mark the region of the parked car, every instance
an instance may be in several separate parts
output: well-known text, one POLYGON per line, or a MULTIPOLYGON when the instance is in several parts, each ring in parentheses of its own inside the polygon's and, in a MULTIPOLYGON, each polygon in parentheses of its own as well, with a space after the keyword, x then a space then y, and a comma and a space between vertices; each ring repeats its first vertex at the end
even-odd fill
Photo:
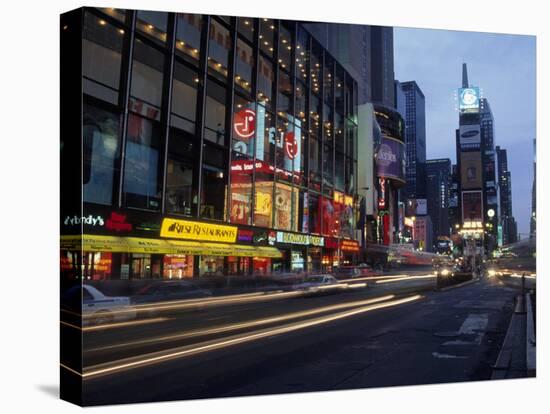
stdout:
POLYGON ((293 290, 304 291, 308 295, 325 294, 334 293, 342 290, 348 286, 340 283, 334 276, 326 274, 322 274, 320 275, 313 275, 306 278, 303 282, 293 285, 293 290))
POLYGON ((132 302, 136 304, 151 303, 163 301, 168 301, 190 299, 210 297, 212 294, 211 290, 203 289, 192 282, 187 280, 171 280, 167 281, 156 281, 149 284, 142 288, 137 294, 132 297, 132 302))
POLYGON ((85 284, 81 286, 75 286, 69 289, 62 297, 62 308, 66 308, 70 311, 78 311, 81 305, 82 313, 82 326, 96 325, 134 319, 136 316, 135 308, 131 306, 129 297, 121 296, 109 296, 105 295, 93 286, 85 284))

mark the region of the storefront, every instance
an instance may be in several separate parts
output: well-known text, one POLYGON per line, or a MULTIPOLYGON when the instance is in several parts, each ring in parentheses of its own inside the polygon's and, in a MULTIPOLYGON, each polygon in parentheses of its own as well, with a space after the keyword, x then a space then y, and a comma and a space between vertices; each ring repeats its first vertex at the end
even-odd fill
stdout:
POLYGON ((170 218, 160 218, 156 221, 148 217, 144 218, 140 212, 115 212, 106 214, 99 210, 82 218, 68 217, 64 220, 67 226, 82 225, 85 235, 66 235, 61 237, 61 271, 73 275, 81 274, 85 280, 125 279, 177 279, 223 275, 270 275, 273 263, 279 261, 284 256, 276 248, 268 245, 269 240, 274 240, 274 236, 269 237, 265 231, 240 229, 236 226, 170 218), (118 225, 113 226, 112 217, 117 217, 118 225))

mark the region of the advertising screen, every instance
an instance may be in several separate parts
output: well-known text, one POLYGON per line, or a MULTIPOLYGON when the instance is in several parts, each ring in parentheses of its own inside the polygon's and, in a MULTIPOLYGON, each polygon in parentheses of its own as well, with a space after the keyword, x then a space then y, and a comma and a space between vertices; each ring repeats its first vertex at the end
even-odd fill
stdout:
POLYGON ((405 145, 400 141, 384 136, 383 136, 377 152, 375 156, 377 172, 378 177, 381 177, 393 179, 405 182, 405 145))
POLYGON ((459 111, 464 113, 467 112, 478 112, 480 105, 480 91, 478 87, 470 87, 468 88, 460 88, 458 92, 459 107, 459 111))
POLYGON ((461 152, 461 160, 460 158, 461 166, 461 181, 462 189, 476 189, 482 187, 482 170, 481 153, 477 151, 472 152, 461 152))
POLYGON ((416 199, 416 215, 427 215, 427 199, 416 199))
POLYGON ((460 144, 461 148, 470 148, 479 147, 481 140, 480 125, 462 125, 459 130, 460 136, 460 144))
POLYGON ((462 215, 463 221, 482 221, 483 218, 482 193, 481 191, 466 191, 462 193, 462 215))

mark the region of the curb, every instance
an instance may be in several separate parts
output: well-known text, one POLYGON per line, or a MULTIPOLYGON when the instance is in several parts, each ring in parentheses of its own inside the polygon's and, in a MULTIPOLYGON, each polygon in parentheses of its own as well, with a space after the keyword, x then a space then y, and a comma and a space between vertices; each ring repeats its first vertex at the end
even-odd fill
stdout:
POLYGON ((531 299, 530 294, 525 294, 525 300, 527 313, 526 328, 526 365, 528 376, 536 376, 536 340, 534 328, 534 319, 533 315, 531 299))
POLYGON ((496 361, 492 368, 493 370, 491 378, 492 380, 497 379, 506 379, 511 360, 513 348, 514 337, 517 333, 517 326, 524 314, 513 312, 507 331, 496 361))
POLYGON ((455 285, 444 287, 445 288, 436 289, 436 291, 445 291, 461 287, 478 282, 480 279, 478 276, 477 278, 455 285))

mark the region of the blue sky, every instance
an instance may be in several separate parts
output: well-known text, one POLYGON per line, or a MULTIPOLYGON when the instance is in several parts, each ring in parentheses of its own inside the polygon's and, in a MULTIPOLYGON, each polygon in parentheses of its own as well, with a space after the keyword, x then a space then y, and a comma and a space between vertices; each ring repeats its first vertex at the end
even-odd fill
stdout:
POLYGON ((531 208, 531 189, 533 177, 533 148, 532 141, 536 136, 536 41, 534 36, 439 30, 401 28, 395 27, 394 35, 395 78, 401 81, 415 80, 424 93, 426 101, 427 158, 447 157, 456 163, 455 130, 458 125, 458 114, 455 108, 455 92, 461 84, 462 63, 467 62, 469 83, 481 88, 483 96, 489 100, 495 122, 495 146, 499 145, 508 150, 508 166, 512 176, 513 213, 518 224, 518 230, 524 238, 529 231, 529 219, 531 208))

